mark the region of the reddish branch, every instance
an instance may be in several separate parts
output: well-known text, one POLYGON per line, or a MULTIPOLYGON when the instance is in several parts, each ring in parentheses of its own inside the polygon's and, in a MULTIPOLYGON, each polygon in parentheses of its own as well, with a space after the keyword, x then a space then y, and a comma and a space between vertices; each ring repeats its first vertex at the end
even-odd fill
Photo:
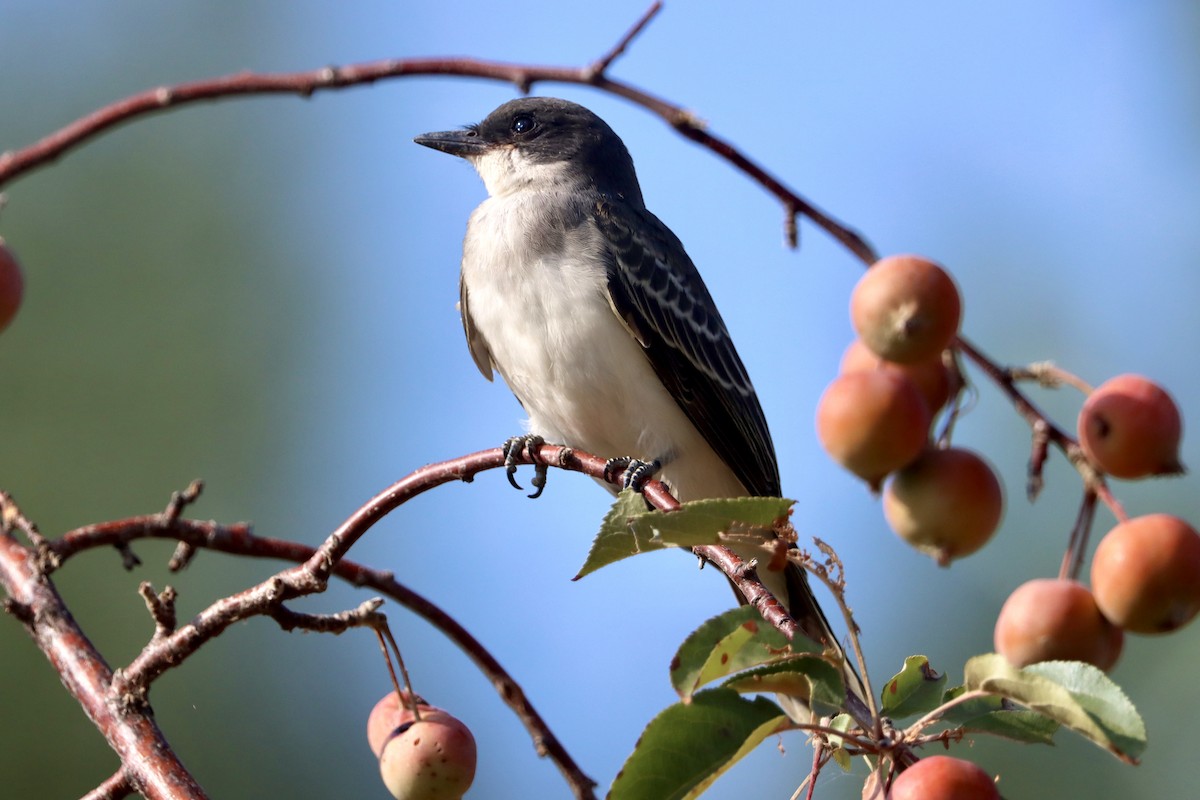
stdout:
MULTIPOLYGON (((345 559, 345 552, 379 520, 411 498, 453 480, 471 480, 477 472, 504 466, 504 453, 498 448, 420 468, 367 502, 317 548, 289 541, 254 536, 247 525, 222 525, 179 518, 180 505, 173 502, 165 513, 83 526, 51 542, 39 537, 33 549, 22 548, 11 535, 4 538, 30 569, 8 592, 17 599, 19 584, 49 584, 48 574, 82 551, 105 546, 126 547, 136 539, 165 538, 202 548, 236 555, 287 560, 297 564, 240 593, 220 599, 176 630, 171 592, 155 594, 144 584, 141 590, 157 626, 153 638, 127 668, 113 675, 94 650, 75 664, 56 664, 57 669, 96 675, 82 693, 90 705, 141 709, 153 681, 234 623, 258 615, 269 616, 288 628, 308 619, 284 607, 284 601, 323 590, 330 575, 383 594, 427 620, 470 656, 529 730, 539 753, 550 757, 557 764, 578 797, 591 797, 594 782, 583 773, 525 696, 522 689, 479 642, 440 608, 396 581, 390 573, 368 568, 345 559)), ((799 629, 786 611, 738 557, 721 546, 696 547, 696 552, 722 569, 766 618, 791 638, 799 629)), ((544 444, 535 451, 539 461, 603 479, 605 461, 597 456, 544 444)), ((649 502, 667 511, 679 506, 663 484, 651 480, 643 491, 649 502)), ((336 615, 324 616, 305 627, 324 630, 336 615)), ((49 604, 66 616, 66 609, 55 594, 49 604)), ((120 721, 97 720, 98 727, 116 725, 120 721)), ((194 498, 199 486, 192 486, 189 500, 194 498)))
MULTIPOLYGON (((396 582, 390 575, 345 560, 346 551, 377 521, 411 497, 452 480, 469 480, 475 473, 504 464, 498 448, 422 468, 378 495, 356 512, 318 548, 253 536, 247 526, 196 522, 179 518, 180 509, 195 496, 197 486, 177 497, 163 514, 89 526, 47 543, 5 494, 0 494, 4 514, 0 545, 0 582, 8 594, 6 609, 21 621, 122 760, 123 767, 88 796, 121 798, 134 789, 148 798, 201 798, 205 795, 175 757, 141 701, 153 680, 235 622, 259 614, 272 616, 283 624, 317 623, 284 607, 285 601, 324 590, 330 575, 372 588, 421 615, 459 645, 492 680, 529 729, 540 750, 555 760, 579 797, 590 797, 593 783, 581 772, 529 703, 520 688, 476 640, 440 609, 396 582), (140 538, 172 538, 182 543, 172 564, 183 566, 194 548, 294 561, 296 565, 241 593, 221 599, 176 630, 171 596, 142 589, 157 626, 153 639, 129 667, 115 676, 75 623, 47 577, 63 560, 85 549, 107 544, 119 548, 128 567, 137 563, 127 544, 140 538), (33 547, 22 546, 11 533, 21 530, 33 547)), ((126 122, 189 104, 247 95, 292 94, 301 96, 407 76, 452 75, 508 81, 527 93, 538 82, 583 84, 620 96, 656 114, 683 136, 713 151, 766 189, 784 205, 789 243, 796 245, 796 216, 807 217, 870 266, 877 256, 861 236, 819 209, 730 143, 713 134, 689 111, 607 75, 607 70, 659 10, 657 1, 608 53, 584 67, 533 66, 465 58, 392 59, 302 72, 267 74, 243 73, 149 90, 101 108, 25 148, 0 154, 0 187, 126 122)), ((1087 491, 1079 527, 1088 519, 1096 497, 1123 515, 1104 483, 1082 456, 1076 442, 1027 399, 1011 376, 962 337, 957 347, 1000 387, 1035 432, 1030 488, 1038 486, 1048 443, 1060 448, 1083 475, 1087 491)), ((696 552, 719 567, 767 620, 791 638, 797 631, 795 622, 738 558, 723 547, 697 547, 696 552)), ((602 478, 604 462, 599 458, 546 444, 537 450, 537 460, 602 478)), ((667 510, 678 506, 662 484, 652 481, 644 494, 656 506, 667 510)))
MULTIPOLYGON (((9 519, 25 519, 9 496, 0 495, 5 525, 0 537, 0 583, 7 594, 6 609, 23 623, 28 633, 59 675, 67 691, 75 698, 121 760, 124 779, 148 800, 200 800, 206 796, 171 749, 146 706, 127 702, 112 692, 114 676, 109 666, 75 622, 64 602, 40 567, 33 550, 21 545, 10 532, 9 519)), ((96 796, 121 796, 110 792, 96 796)), ((104 785, 116 785, 112 778, 104 785)))

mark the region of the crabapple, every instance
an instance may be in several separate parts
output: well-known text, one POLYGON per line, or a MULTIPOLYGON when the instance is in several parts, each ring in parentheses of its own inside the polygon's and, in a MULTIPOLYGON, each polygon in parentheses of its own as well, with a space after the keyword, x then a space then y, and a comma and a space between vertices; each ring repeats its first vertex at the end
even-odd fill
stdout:
POLYGON ((1113 623, 1130 632, 1146 634, 1169 632, 1184 626, 1200 611, 1200 536, 1186 521, 1171 515, 1159 513, 1139 517, 1120 523, 1102 538, 1094 554, 1091 569, 1091 582, 1099 610, 1113 623))
POLYGON ((476 766, 476 745, 470 730, 459 720, 444 710, 424 704, 417 697, 419 718, 414 717, 406 696, 398 697, 394 691, 377 703, 368 720, 368 741, 379 759, 381 776, 390 793, 398 800, 459 800, 473 783, 476 766))
POLYGON ((1000 795, 992 778, 978 766, 970 762, 944 755, 936 755, 921 759, 898 775, 891 785, 890 800, 1000 800, 1000 795))
POLYGON ((1004 603, 995 625, 994 640, 996 650, 1016 667, 1052 660, 1070 660, 1087 662, 1106 672, 1114 666, 1121 653, 1124 638, 1123 631, 1102 615, 1091 592, 1077 581, 1065 579, 1033 579, 1019 586, 1004 603))
POLYGON ((949 345, 958 331, 961 314, 961 299, 952 278, 938 265, 924 258, 911 255, 897 255, 884 258, 872 265, 854 288, 850 303, 851 321, 858 335, 871 350, 881 357, 897 363, 914 363, 934 358, 949 345))
POLYGON ((916 457, 926 443, 930 414, 916 386, 902 372, 890 370, 850 372, 840 376, 828 386, 819 402, 816 415, 817 434, 824 448, 835 461, 865 480, 876 490, 884 477, 916 457))
POLYGON ((22 272, 14 253, 6 245, 3 238, 0 238, 0 331, 4 330, 11 322, 15 316, 21 303, 24 285, 22 272))
POLYGON ((919 458, 896 472, 884 492, 882 505, 885 517, 893 531, 917 549, 930 555, 943 567, 953 559, 974 553, 988 541, 998 526, 1003 512, 1003 493, 999 480, 987 462, 971 451, 959 448, 928 448, 919 458))
POLYGON ((844 352, 840 366, 840 373, 880 370, 898 370, 909 377, 922 395, 931 414, 939 411, 949 398, 951 385, 950 374, 942 359, 941 352, 932 358, 909 364, 899 364, 883 359, 877 355, 860 339, 855 339, 844 352))
POLYGON ((1078 420, 1078 433, 1081 446, 1089 459, 1105 472, 1115 477, 1130 479, 1156 475, 1178 474, 1184 470, 1178 456, 1183 423, 1179 411, 1170 395, 1159 385, 1141 376, 1126 374, 1108 380, 1091 393, 1083 405, 1078 420))

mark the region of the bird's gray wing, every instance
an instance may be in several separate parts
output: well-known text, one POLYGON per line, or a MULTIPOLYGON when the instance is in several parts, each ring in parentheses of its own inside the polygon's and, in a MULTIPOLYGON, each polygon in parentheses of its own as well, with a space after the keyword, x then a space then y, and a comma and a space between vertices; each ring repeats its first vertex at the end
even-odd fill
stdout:
POLYGON ((489 348, 481 333, 475 327, 469 311, 467 284, 460 278, 460 294, 459 309, 464 330, 470 352, 476 365, 485 378, 492 382, 494 376, 493 369, 493 362, 489 348))
POLYGON ((752 495, 777 497, 781 491, 776 457, 766 420, 748 375, 714 303, 697 270, 676 236, 651 213, 618 200, 599 200, 592 217, 608 246, 607 282, 612 308, 640 340, 655 372, 695 426, 752 495))

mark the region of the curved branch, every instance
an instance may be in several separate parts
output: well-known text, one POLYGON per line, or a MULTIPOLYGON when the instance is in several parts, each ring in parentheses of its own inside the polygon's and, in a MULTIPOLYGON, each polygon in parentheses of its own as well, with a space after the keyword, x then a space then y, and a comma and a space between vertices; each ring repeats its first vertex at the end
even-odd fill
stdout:
POLYGON ((608 78, 607 69, 657 12, 660 4, 656 3, 608 53, 585 67, 526 65, 472 58, 434 58, 390 59, 290 73, 240 73, 169 86, 161 86, 135 94, 93 111, 25 148, 0 154, 0 188, 35 168, 45 166, 97 136, 140 117, 196 103, 237 97, 270 94, 289 94, 307 98, 317 92, 366 85, 393 78, 442 75, 483 78, 511 83, 526 94, 535 83, 548 82, 587 85, 626 99, 656 114, 683 136, 715 152, 764 187, 784 205, 788 215, 789 242, 795 247, 794 216, 805 216, 869 264, 877 258, 863 237, 795 192, 729 142, 707 131, 703 123, 689 111, 625 82, 608 78))

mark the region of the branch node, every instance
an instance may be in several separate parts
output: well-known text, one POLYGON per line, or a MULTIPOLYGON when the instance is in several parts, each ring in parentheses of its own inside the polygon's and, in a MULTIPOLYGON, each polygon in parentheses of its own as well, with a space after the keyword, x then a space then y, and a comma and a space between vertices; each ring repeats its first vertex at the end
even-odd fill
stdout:
POLYGON ((177 623, 175 604, 177 597, 177 592, 171 585, 165 586, 162 592, 156 594, 149 582, 145 581, 139 584, 138 592, 144 600, 151 616, 155 623, 156 628, 152 641, 163 639, 175 631, 177 623))
POLYGON ((188 542, 180 540, 176 546, 175 550, 168 562, 168 569, 172 572, 177 572, 181 571, 189 565, 196 553, 196 547, 188 542))
POLYGON ((4 612, 10 615, 25 625, 31 625, 34 623, 35 615, 32 608, 27 604, 21 603, 9 597, 4 597, 2 603, 4 612))
POLYGON ((127 571, 131 571, 143 563, 133 550, 128 542, 116 542, 113 546, 121 556, 123 569, 127 571))
POLYGON ((205 485, 201 479, 194 479, 184 490, 173 492, 166 507, 160 516, 160 524, 165 528, 173 524, 180 516, 184 508, 193 503, 198 499, 205 485))
POLYGON ((662 8, 661 0, 656 0, 643 15, 622 37, 609 51, 583 70, 582 75, 585 82, 594 83, 603 77, 608 68, 619 56, 623 54, 634 39, 639 35, 662 8))

